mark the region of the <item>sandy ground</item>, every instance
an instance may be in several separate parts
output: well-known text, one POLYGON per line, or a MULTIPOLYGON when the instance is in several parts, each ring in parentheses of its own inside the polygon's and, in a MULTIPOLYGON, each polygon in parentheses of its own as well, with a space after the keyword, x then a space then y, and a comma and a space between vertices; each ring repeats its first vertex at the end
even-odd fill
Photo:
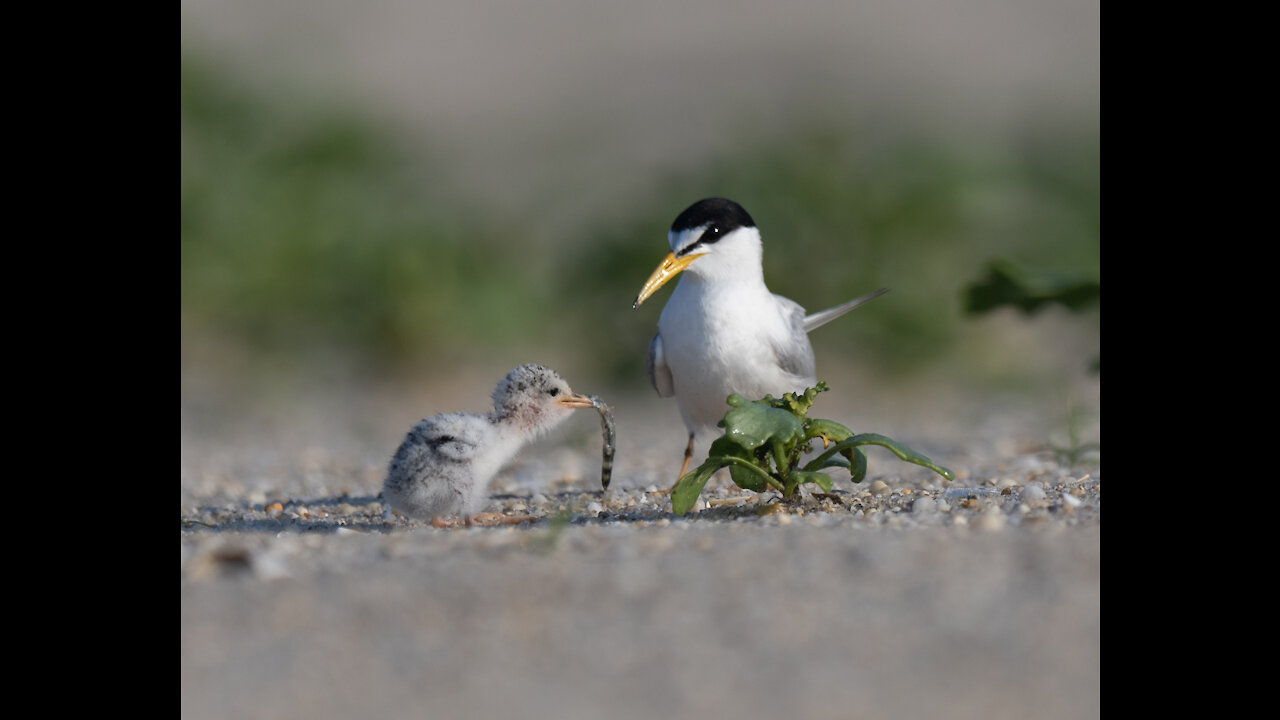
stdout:
POLYGON ((919 435, 887 412, 881 425, 958 472, 951 483, 887 454, 872 452, 870 478, 860 485, 839 481, 833 497, 786 507, 715 480, 698 509, 684 518, 673 517, 655 492, 678 457, 680 441, 669 437, 674 407, 625 397, 615 408, 620 416, 618 462, 610 494, 600 494, 598 421, 586 417, 530 447, 494 485, 492 510, 538 516, 532 525, 444 530, 383 516, 378 490, 386 460, 402 433, 385 420, 362 450, 358 430, 243 427, 239 438, 208 434, 195 420, 185 424, 182 499, 182 712, 184 718, 521 717, 1086 718, 1100 714, 1100 467, 1096 453, 1084 464, 1064 465, 1034 440, 1045 437, 1031 410, 993 407, 989 423, 925 421, 915 408, 899 408, 918 419, 919 435))

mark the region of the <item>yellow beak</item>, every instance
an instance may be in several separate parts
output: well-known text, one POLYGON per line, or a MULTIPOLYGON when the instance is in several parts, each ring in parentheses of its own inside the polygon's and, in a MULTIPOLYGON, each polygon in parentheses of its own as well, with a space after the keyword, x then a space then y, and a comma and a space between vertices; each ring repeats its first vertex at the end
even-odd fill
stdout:
POLYGON ((586 396, 578 394, 570 394, 555 401, 558 405, 574 409, 590 408, 595 407, 591 399, 586 396))
POLYGON ((688 255, 678 259, 674 253, 668 253, 661 263, 644 284, 633 304, 633 309, 636 308, 661 287, 682 271, 697 258, 706 253, 700 253, 688 255))

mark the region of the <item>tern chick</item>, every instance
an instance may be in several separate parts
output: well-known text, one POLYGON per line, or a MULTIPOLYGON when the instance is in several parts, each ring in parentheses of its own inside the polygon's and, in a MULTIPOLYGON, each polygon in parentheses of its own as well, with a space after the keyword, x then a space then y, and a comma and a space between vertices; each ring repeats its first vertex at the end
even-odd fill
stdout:
POLYGON ((684 273, 660 314, 657 332, 649 346, 648 375, 661 397, 675 396, 689 437, 680 474, 684 474, 693 453, 695 434, 713 431, 727 410, 726 399, 733 392, 752 399, 801 391, 816 384, 814 354, 807 333, 888 291, 881 289, 832 308, 808 315, 798 303, 769 291, 763 279, 761 236, 751 216, 737 203, 720 197, 697 201, 678 215, 668 232, 669 253, 644 284, 633 305, 633 309, 678 274, 684 273))
POLYGON ((565 380, 552 370, 537 364, 525 364, 514 369, 499 382, 493 392, 494 411, 486 415, 464 412, 441 414, 422 420, 411 429, 390 462, 383 489, 384 500, 390 508, 417 519, 433 519, 461 514, 468 522, 486 504, 489 482, 524 444, 560 424, 576 409, 594 407, 591 398, 573 392, 565 380))

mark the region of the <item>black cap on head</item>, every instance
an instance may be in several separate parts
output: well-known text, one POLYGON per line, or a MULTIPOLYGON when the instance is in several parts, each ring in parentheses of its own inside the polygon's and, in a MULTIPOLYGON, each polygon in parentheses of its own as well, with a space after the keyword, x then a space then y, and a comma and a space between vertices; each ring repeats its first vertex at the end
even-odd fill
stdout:
POLYGON ((736 202, 723 198, 707 198, 694 203, 678 215, 670 227, 673 233, 704 226, 721 236, 741 227, 755 227, 755 223, 749 214, 736 202))

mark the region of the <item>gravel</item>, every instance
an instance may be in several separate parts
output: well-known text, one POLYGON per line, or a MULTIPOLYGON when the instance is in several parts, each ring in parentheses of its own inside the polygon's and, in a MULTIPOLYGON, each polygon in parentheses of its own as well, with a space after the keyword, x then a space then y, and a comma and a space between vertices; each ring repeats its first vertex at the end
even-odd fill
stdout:
MULTIPOLYGON (((386 514, 378 491, 385 462, 376 443, 365 450, 342 449, 342 442, 297 444, 251 430, 237 443, 185 429, 181 512, 182 714, 184 718, 500 717, 510 715, 565 718, 808 717, 1086 718, 1100 712, 1100 464, 1097 453, 1074 464, 1005 430, 956 439, 926 427, 908 442, 958 472, 954 483, 885 454, 872 454, 868 481, 837 479, 834 491, 786 503, 772 493, 756 496, 716 476, 688 516, 673 516, 664 489, 679 449, 662 421, 621 428, 612 488, 600 492, 598 423, 585 423, 533 446, 494 482, 490 511, 534 520, 495 527, 438 528, 386 514)), ((392 445, 397 431, 384 431, 382 444, 392 445)))

